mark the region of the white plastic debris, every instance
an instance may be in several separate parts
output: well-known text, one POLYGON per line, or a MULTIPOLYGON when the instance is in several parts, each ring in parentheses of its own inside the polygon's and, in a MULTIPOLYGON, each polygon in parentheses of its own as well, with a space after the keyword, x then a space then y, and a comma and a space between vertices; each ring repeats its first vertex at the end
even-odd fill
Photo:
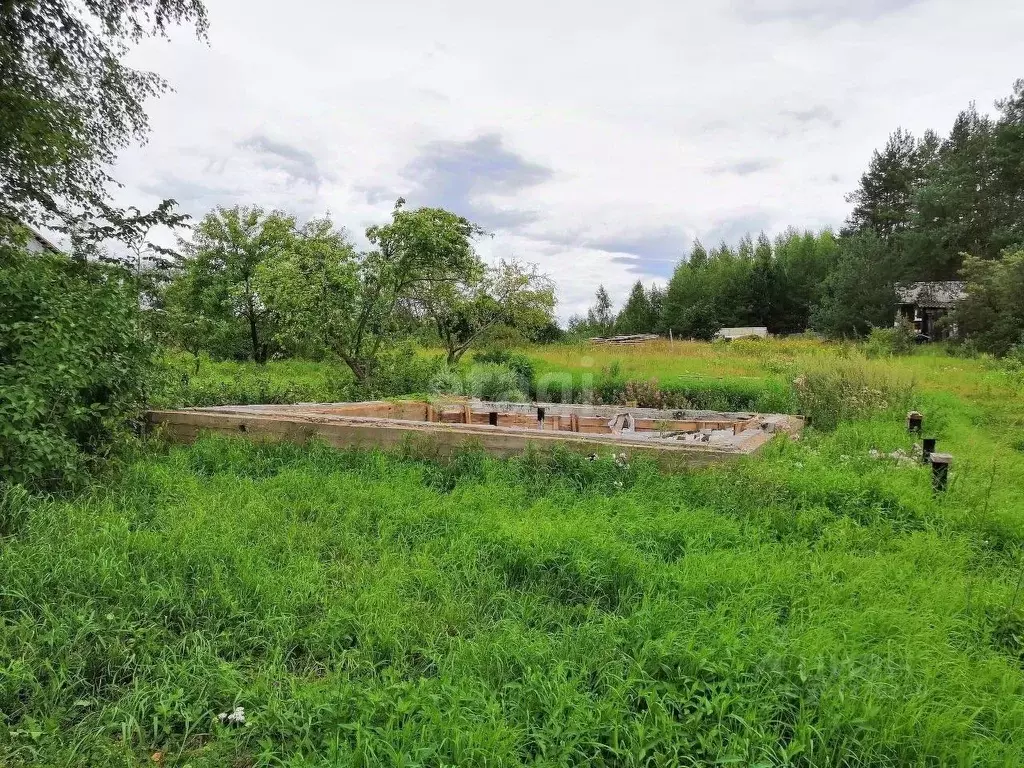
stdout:
POLYGON ((890 453, 882 452, 873 448, 868 451, 869 457, 876 460, 885 459, 893 460, 900 464, 904 464, 908 465, 917 463, 917 460, 903 449, 896 449, 890 453))

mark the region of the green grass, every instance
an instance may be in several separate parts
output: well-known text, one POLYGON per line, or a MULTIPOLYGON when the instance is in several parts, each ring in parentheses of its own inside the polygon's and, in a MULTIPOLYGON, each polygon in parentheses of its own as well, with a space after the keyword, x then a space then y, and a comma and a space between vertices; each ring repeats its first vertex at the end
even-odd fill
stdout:
MULTIPOLYGON (((772 442, 762 455, 725 467, 668 476, 637 460, 625 468, 557 452, 500 462, 469 451, 444 465, 404 455, 251 444, 243 440, 207 439, 190 448, 153 446, 112 483, 73 500, 44 500, 8 492, 0 506, 0 765, 141 765, 158 752, 162 765, 423 765, 1024 765, 1024 400, 1018 380, 983 360, 959 360, 931 351, 905 358, 864 362, 852 351, 789 341, 770 348, 696 346, 685 360, 678 349, 616 350, 582 368, 599 368, 618 358, 624 370, 679 374, 721 375, 788 382, 795 371, 843 371, 841 362, 913 382, 912 399, 955 462, 950 491, 935 497, 925 466, 870 458, 869 450, 912 449, 896 406, 847 414, 834 431, 772 442), (229 729, 214 719, 235 706, 245 706, 247 725, 229 729)), ((573 367, 562 348, 531 352, 540 365, 573 367)))
POLYGON ((316 362, 300 360, 272 361, 261 367, 251 362, 214 361, 202 356, 197 369, 195 358, 182 354, 169 354, 164 358, 159 385, 152 394, 153 404, 159 407, 203 406, 234 404, 317 402, 338 402, 350 400, 356 397, 353 379, 347 367, 335 361, 316 362))

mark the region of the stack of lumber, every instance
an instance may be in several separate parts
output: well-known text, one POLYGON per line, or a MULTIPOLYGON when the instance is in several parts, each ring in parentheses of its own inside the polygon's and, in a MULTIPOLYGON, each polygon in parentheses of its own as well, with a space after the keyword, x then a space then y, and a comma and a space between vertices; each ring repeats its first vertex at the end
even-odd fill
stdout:
POLYGON ((625 335, 610 337, 594 337, 589 340, 595 344, 602 344, 621 345, 636 344, 659 339, 658 334, 636 334, 634 335, 625 335))

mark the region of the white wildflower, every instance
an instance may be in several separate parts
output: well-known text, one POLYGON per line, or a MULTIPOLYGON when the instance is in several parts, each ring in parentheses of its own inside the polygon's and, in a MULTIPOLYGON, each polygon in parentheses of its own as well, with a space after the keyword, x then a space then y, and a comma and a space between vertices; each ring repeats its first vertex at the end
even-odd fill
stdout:
POLYGON ((239 706, 229 713, 223 712, 218 715, 218 719, 221 724, 229 726, 239 725, 245 725, 246 721, 244 708, 239 706))

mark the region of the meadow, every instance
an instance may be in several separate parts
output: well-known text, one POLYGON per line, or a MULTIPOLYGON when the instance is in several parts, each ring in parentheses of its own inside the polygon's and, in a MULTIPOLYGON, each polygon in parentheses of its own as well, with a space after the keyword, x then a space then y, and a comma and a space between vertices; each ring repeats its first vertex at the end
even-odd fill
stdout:
MULTIPOLYGON (((952 357, 937 347, 898 357, 864 355, 872 350, 801 339, 719 345, 680 342, 621 348, 568 345, 527 349, 537 379, 570 376, 574 391, 668 392, 696 403, 776 403, 815 413, 814 424, 797 442, 779 438, 753 459, 669 476, 639 459, 621 463, 554 451, 500 462, 472 451, 440 464, 407 453, 349 452, 208 438, 190 447, 150 444, 115 477, 74 499, 41 498, 11 491, 0 500, 0 759, 5 765, 313 766, 586 765, 1022 765, 1024 748, 1024 382, 1019 371, 989 359, 952 357), (902 420, 910 406, 925 413, 926 433, 956 457, 949 491, 936 495, 902 420), (222 724, 216 716, 244 707, 245 724, 222 724)), ((264 368, 206 361, 173 398, 196 392, 337 400, 346 381, 335 364, 282 361, 264 368)))

